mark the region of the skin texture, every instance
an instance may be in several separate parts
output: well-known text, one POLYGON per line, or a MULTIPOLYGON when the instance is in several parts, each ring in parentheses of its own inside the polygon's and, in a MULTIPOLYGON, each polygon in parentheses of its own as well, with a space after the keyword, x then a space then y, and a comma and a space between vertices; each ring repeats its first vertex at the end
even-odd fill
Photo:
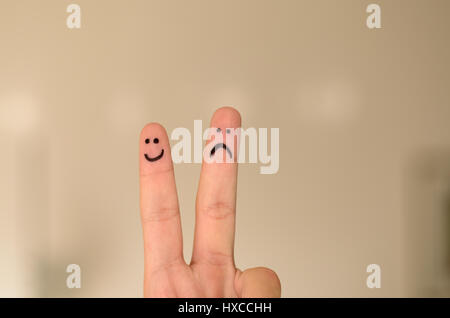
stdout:
MULTIPOLYGON (((233 157, 231 164, 224 159, 230 154, 219 146, 213 156, 223 156, 223 162, 203 162, 196 202, 196 219, 193 254, 190 264, 186 264, 183 255, 181 223, 173 166, 167 133, 160 124, 150 123, 142 129, 139 142, 140 174, 140 202, 144 241, 144 297, 182 297, 186 298, 197 297, 281 297, 281 286, 278 277, 274 271, 261 267, 241 271, 235 267, 234 252, 237 176, 237 163, 233 157), (161 154, 163 148, 165 153, 159 160, 151 161, 145 158, 154 158, 161 154)), ((241 126, 241 119, 238 111, 230 107, 224 107, 216 110, 211 120, 211 128, 222 133, 225 141, 227 128, 237 128, 241 126)), ((214 142, 215 137, 211 136, 205 148, 210 151, 218 141, 214 142)), ((234 158, 237 141, 230 148, 234 158)))

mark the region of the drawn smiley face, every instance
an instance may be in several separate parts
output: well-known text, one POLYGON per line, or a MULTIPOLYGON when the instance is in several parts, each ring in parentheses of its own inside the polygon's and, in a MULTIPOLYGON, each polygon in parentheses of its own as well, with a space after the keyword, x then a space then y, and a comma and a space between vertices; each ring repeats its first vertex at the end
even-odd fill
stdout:
MULTIPOLYGON (((222 148, 224 150, 229 154, 230 158, 233 158, 233 155, 231 151, 227 146, 225 143, 222 142, 217 144, 211 149, 210 153, 210 157, 212 157, 216 152, 218 150, 222 148)), ((226 129, 226 133, 229 134, 231 133, 230 129, 226 129)), ((221 128, 217 128, 217 133, 221 133, 221 128)))
MULTIPOLYGON (((157 156, 155 157, 151 157, 146 153, 144 153, 144 156, 146 160, 150 162, 154 162, 157 161, 163 157, 164 153, 164 149, 161 149, 161 153, 157 156)), ((150 138, 146 138, 145 140, 145 144, 150 144, 152 140, 150 138)), ((159 139, 158 138, 154 138, 153 141, 154 144, 158 144, 159 143, 159 139)))

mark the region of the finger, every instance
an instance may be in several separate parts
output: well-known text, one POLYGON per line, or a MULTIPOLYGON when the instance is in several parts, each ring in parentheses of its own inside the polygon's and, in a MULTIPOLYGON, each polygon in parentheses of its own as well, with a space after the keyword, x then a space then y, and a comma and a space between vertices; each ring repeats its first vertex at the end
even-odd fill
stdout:
POLYGON ((144 254, 146 266, 146 270, 154 271, 161 267, 174 262, 182 260, 182 235, 177 194, 169 141, 165 129, 160 125, 156 123, 152 123, 145 126, 142 130, 140 137, 140 149, 139 153, 140 161, 140 196, 141 218, 143 227, 144 241, 144 254))
POLYGON ((261 267, 256 268, 248 269, 243 272, 238 272, 236 279, 235 285, 236 291, 238 296, 244 298, 279 298, 281 295, 281 284, 277 274, 273 271, 267 268, 261 267))
POLYGON ((206 144, 196 203, 196 222, 192 263, 206 262, 215 264, 234 263, 233 256, 235 225, 236 192, 237 184, 237 140, 235 128, 240 128, 241 120, 239 112, 231 107, 222 107, 215 112, 211 120, 211 126, 215 135, 206 144), (210 162, 212 158, 223 162, 210 162))

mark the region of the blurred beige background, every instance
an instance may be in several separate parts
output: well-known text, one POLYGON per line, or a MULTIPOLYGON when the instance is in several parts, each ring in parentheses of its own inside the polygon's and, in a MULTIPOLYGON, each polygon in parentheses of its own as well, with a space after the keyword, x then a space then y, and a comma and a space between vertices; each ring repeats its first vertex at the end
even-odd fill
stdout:
MULTIPOLYGON (((240 268, 262 265, 274 268, 281 278, 284 297, 346 297, 449 296, 450 257, 450 38, 449 1, 376 1, 381 7, 382 29, 370 30, 366 27, 366 7, 373 1, 227 0, 162 0, 158 1, 68 0, 1 0, 0 11, 0 296, 133 297, 142 296, 143 256, 138 201, 138 135, 142 126, 149 121, 160 121, 170 132, 177 127, 193 128, 193 119, 202 119, 206 125, 215 108, 229 104, 240 110, 245 127, 280 127, 280 171, 273 175, 259 175, 259 165, 241 165, 239 175, 235 261, 240 268), (66 27, 67 5, 77 2, 82 10, 82 29, 72 31, 66 27), (82 289, 66 289, 66 265, 75 263, 82 267, 82 289), (381 265, 381 289, 366 288, 366 266, 373 263, 381 265)), ((181 207, 186 260, 190 260, 194 221, 194 202, 200 168, 199 164, 182 164, 175 167, 181 207)))

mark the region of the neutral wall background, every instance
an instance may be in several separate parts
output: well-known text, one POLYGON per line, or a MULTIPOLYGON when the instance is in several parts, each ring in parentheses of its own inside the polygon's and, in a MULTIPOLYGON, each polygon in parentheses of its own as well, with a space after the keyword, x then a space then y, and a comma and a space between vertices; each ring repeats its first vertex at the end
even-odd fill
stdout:
MULTIPOLYGON (((1 0, 0 13, 0 296, 129 297, 142 296, 143 252, 138 203, 138 134, 145 122, 160 121, 170 132, 177 127, 188 127, 192 132, 194 119, 203 119, 205 126, 216 107, 231 105, 241 111, 244 127, 280 127, 280 171, 274 175, 259 175, 259 165, 241 165, 239 173, 235 261, 240 268, 262 265, 272 267, 280 274, 284 297, 343 296, 377 297, 384 296, 442 295, 435 281, 442 282, 441 254, 445 252, 445 244, 437 250, 432 223, 441 227, 441 201, 449 183, 450 118, 449 1, 376 1, 382 8, 382 29, 370 30, 365 25, 367 1, 233 0, 96 1, 76 0, 82 11, 82 28, 70 31, 66 26, 68 0, 1 0), (67 290, 65 267, 74 262, 82 267, 82 289, 67 290), (382 288, 375 290, 366 288, 366 265, 373 263, 382 265, 382 288), (423 251, 437 251, 434 259, 423 251)), ((189 260, 192 246, 195 200, 200 164, 182 164, 175 167, 183 225, 185 256, 189 260)), ((438 232, 445 236, 449 229, 444 227, 438 232)))

